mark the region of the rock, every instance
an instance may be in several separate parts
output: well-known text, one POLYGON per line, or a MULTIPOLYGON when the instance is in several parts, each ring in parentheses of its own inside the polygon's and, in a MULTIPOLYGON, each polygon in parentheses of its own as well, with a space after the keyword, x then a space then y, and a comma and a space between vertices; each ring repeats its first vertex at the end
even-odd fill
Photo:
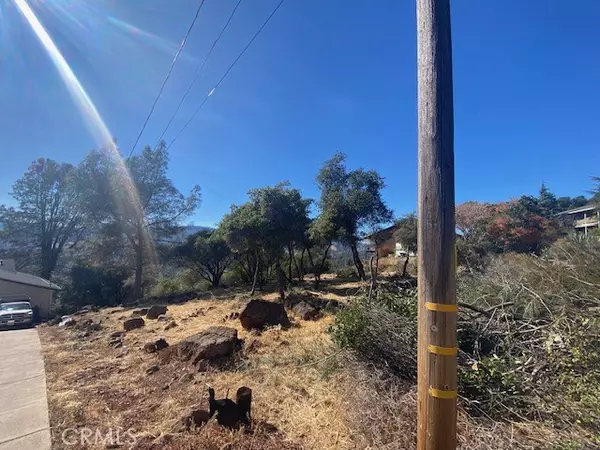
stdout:
POLYGON ((232 355, 239 343, 236 329, 218 326, 213 326, 201 332, 191 336, 173 346, 171 350, 180 358, 190 363, 199 370, 205 369, 207 361, 211 361, 232 355))
POLYGON ((240 315, 239 319, 244 329, 248 330, 255 329, 261 329, 267 325, 281 325, 284 327, 289 327, 290 323, 289 319, 282 304, 268 301, 255 299, 250 301, 246 306, 240 315))
POLYGON ((130 331, 145 326, 145 322, 143 318, 139 317, 135 317, 128 319, 123 322, 124 330, 126 331, 130 331))
POLYGON ((179 325, 175 322, 173 321, 171 322, 165 326, 164 330, 167 331, 178 326, 179 325))
POLYGON ((319 310, 316 308, 303 301, 293 307, 293 312, 304 320, 316 320, 322 316, 319 310))
POLYGON ((160 338, 155 341, 146 343, 143 347, 143 350, 148 353, 154 353, 170 346, 164 338, 160 338))
POLYGON ((155 365, 154 365, 147 368, 146 373, 147 375, 151 375, 160 370, 159 366, 155 365))
POLYGON ((144 316, 147 314, 148 310, 148 308, 140 308, 142 309, 137 309, 133 311, 132 310, 132 315, 135 316, 144 316))
POLYGON ((187 412, 183 414, 181 418, 176 421, 172 427, 174 432, 179 432, 188 431, 193 428, 199 428, 205 424, 210 420, 209 412, 204 409, 199 406, 201 405, 197 405, 190 408, 187 412))
POLYGON ((72 327, 76 325, 76 322, 72 317, 68 316, 63 316, 60 323, 58 325, 59 327, 63 327, 67 328, 68 327, 72 327))
POLYGON ((239 318, 240 317, 240 313, 238 312, 234 312, 228 315, 224 318, 224 321, 231 320, 235 320, 239 318))
POLYGON ((161 322, 169 320, 167 319, 169 318, 165 315, 163 314, 159 316, 158 315, 157 321, 161 322))
POLYGON ((145 316, 149 319, 156 319, 160 316, 166 314, 168 309, 167 306, 161 305, 152 305, 148 310, 145 316))
POLYGON ((116 332, 112 332, 109 336, 109 339, 119 338, 123 338, 125 336, 125 332, 123 331, 114 331, 116 332))
POLYGON ((254 328, 256 329, 252 329, 249 334, 253 336, 261 336, 262 334, 261 330, 254 328))

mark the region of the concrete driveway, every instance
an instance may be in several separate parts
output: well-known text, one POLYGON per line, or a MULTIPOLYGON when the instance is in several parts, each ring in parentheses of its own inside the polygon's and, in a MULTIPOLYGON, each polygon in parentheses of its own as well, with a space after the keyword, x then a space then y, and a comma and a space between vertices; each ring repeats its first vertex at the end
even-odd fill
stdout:
POLYGON ((51 448, 51 443, 47 401, 45 373, 39 338, 36 329, 0 331, 0 450, 10 450, 33 449, 47 450, 51 448))

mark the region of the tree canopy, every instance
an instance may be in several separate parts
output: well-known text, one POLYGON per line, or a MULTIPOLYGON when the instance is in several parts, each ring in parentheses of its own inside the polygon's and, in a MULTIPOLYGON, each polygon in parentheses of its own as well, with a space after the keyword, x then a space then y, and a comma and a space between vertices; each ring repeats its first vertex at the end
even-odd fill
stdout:
POLYGON ((200 188, 196 185, 186 197, 175 187, 171 179, 167 177, 168 163, 168 155, 165 143, 161 142, 155 149, 146 146, 141 153, 130 158, 122 166, 117 157, 106 151, 92 151, 81 164, 81 171, 85 180, 81 187, 84 192, 89 215, 96 218, 104 233, 113 236, 123 236, 135 254, 135 281, 133 295, 135 299, 142 295, 142 277, 144 264, 148 258, 152 258, 154 240, 173 235, 178 231, 182 221, 195 211, 200 201, 200 188))
POLYGON ((222 276, 233 260, 233 252, 219 232, 212 230, 203 230, 188 237, 185 243, 174 248, 173 253, 181 261, 183 265, 189 268, 205 280, 210 282, 213 287, 219 287, 222 276))
POLYGON ((69 164, 61 164, 51 159, 41 158, 32 163, 25 174, 15 182, 11 195, 17 202, 17 207, 0 206, 0 221, 3 225, 2 236, 8 244, 9 254, 11 250, 24 257, 42 278, 50 279, 67 244, 77 240, 86 225, 81 193, 77 186, 76 180, 78 176, 77 169, 69 164))
POLYGON ((393 214, 383 200, 381 192, 385 186, 384 179, 374 170, 367 171, 362 168, 348 171, 346 167, 346 155, 338 152, 322 166, 316 178, 317 183, 321 193, 319 203, 320 215, 314 228, 317 235, 337 240, 350 246, 355 264, 360 278, 365 279, 365 271, 360 257, 357 248, 361 230, 369 227, 373 228, 380 224, 390 222, 393 218, 393 214))

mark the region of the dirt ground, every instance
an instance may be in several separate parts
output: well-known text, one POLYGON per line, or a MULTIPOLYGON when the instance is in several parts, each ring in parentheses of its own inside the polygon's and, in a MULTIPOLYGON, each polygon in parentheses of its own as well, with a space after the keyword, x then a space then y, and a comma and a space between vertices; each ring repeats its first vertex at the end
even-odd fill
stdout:
MULTIPOLYGON (((242 328, 238 319, 230 320, 226 316, 240 311, 248 296, 223 293, 218 297, 195 300, 179 305, 168 305, 167 321, 146 320, 145 327, 127 332, 121 349, 108 346, 108 334, 123 329, 123 321, 131 316, 133 308, 110 308, 73 317, 79 322, 89 319, 101 323, 101 330, 82 338, 77 330, 43 325, 39 327, 46 366, 53 448, 106 448, 105 441, 72 445, 74 429, 84 427, 107 433, 113 430, 132 430, 136 441, 124 439, 123 448, 215 449, 228 448, 281 448, 318 450, 354 448, 346 418, 343 385, 344 372, 335 362, 336 349, 326 331, 334 316, 328 315, 317 321, 304 321, 291 315, 295 325, 288 330, 273 328, 265 330, 260 336, 254 336, 242 328), (141 349, 145 343, 163 337, 171 345, 214 324, 236 328, 245 348, 238 356, 234 367, 200 373, 178 361, 163 363, 157 354, 147 354, 141 349), (214 387, 218 397, 233 397, 240 386, 249 386, 253 391, 253 417, 255 433, 251 435, 220 430, 215 426, 189 433, 172 433, 173 424, 191 405, 202 404, 208 408, 206 383, 214 387), (160 366, 157 372, 147 376, 146 370, 153 365, 160 366), (177 322, 177 327, 165 330, 166 323, 177 322), (69 444, 63 443, 65 435, 69 444)), ((330 299, 341 300, 361 287, 355 282, 336 282, 318 295, 330 299)))

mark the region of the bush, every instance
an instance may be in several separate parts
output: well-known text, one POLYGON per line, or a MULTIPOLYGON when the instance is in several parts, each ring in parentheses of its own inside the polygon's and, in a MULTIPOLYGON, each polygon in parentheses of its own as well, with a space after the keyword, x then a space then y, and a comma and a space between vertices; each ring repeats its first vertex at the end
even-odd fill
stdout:
POLYGON ((76 266, 71 269, 69 276, 69 282, 60 292, 56 302, 55 313, 60 314, 65 314, 77 310, 86 305, 93 305, 102 307, 113 306, 123 303, 131 294, 131 289, 125 285, 125 281, 128 276, 125 270, 83 266, 76 266))
MULTIPOLYGON (((593 446, 600 437, 600 351, 600 243, 594 240, 565 239, 557 242, 540 255, 507 254, 495 256, 481 273, 460 275, 458 282, 459 317, 457 325, 459 390, 463 405, 470 413, 501 420, 543 421, 558 429, 571 430, 575 426, 582 443, 593 446)), ((358 357, 381 369, 389 369, 400 378, 414 380, 416 372, 416 292, 393 283, 381 281, 378 293, 370 303, 363 297, 338 314, 331 330, 334 340, 340 347, 352 349, 358 357)))
POLYGON ((416 323, 416 303, 413 291, 408 291, 405 295, 389 294, 380 301, 369 303, 364 297, 354 300, 349 306, 338 313, 334 324, 330 329, 333 339, 340 347, 354 350, 363 358, 373 363, 386 366, 401 378, 412 380, 416 379, 416 340, 417 336, 416 323))

